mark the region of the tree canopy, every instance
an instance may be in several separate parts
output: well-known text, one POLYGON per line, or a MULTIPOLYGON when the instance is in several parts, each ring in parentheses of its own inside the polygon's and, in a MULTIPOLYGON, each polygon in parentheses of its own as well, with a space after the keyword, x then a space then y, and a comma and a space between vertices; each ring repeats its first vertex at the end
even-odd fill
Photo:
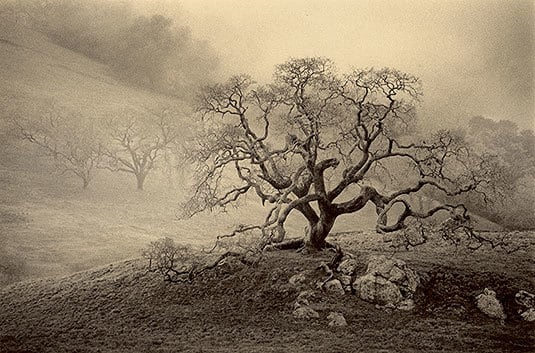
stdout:
POLYGON ((423 139, 415 134, 417 105, 423 91, 418 77, 393 69, 358 69, 343 75, 337 73, 333 62, 324 58, 301 58, 288 61, 277 66, 272 84, 259 85, 246 75, 232 77, 227 82, 206 87, 198 98, 198 111, 203 116, 204 127, 191 147, 190 158, 196 162, 198 175, 192 198, 184 206, 184 217, 217 207, 225 207, 246 194, 252 194, 271 206, 263 224, 240 226, 234 233, 254 229, 262 230, 265 244, 283 242, 286 234, 284 225, 290 213, 296 210, 306 218, 308 226, 303 244, 319 250, 327 245, 326 238, 339 216, 357 212, 371 202, 377 211, 377 231, 387 233, 406 229, 411 221, 428 219, 440 212, 449 215, 458 229, 464 229, 469 219, 466 207, 461 203, 452 202, 457 195, 478 191, 488 182, 492 169, 467 146, 461 133, 443 130, 428 134, 423 139), (413 195, 427 189, 434 189, 451 201, 423 209, 415 204, 413 195), (388 175, 390 182, 385 184, 381 175, 388 175))

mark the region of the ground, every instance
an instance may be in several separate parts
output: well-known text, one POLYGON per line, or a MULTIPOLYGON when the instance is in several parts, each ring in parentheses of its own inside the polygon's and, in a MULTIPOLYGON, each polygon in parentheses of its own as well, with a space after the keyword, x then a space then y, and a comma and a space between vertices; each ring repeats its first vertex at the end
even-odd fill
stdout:
MULTIPOLYGON (((359 352, 532 352, 535 347, 535 325, 521 321, 515 314, 514 294, 520 289, 534 292, 533 259, 530 253, 521 252, 508 256, 496 252, 480 251, 475 253, 449 248, 450 257, 430 248, 397 253, 396 257, 403 258, 420 273, 424 281, 416 297, 417 309, 411 312, 381 310, 349 294, 342 296, 322 294, 318 302, 320 318, 309 321, 300 321, 293 318, 292 309, 299 290, 288 283, 288 278, 302 270, 313 270, 323 261, 327 261, 334 255, 329 252, 312 255, 299 254, 292 251, 278 251, 266 253, 258 264, 237 269, 221 267, 198 278, 191 284, 176 284, 164 282, 157 274, 146 271, 146 263, 141 259, 117 263, 65 277, 44 279, 15 284, 0 290, 0 333, 0 351, 6 352, 359 352), (486 317, 475 308, 474 297, 485 287, 492 287, 502 301, 509 318, 503 323, 486 317), (328 327, 326 317, 331 310, 343 313, 348 323, 344 328, 328 327), (450 263, 453 258, 457 259, 457 265, 450 263)), ((359 263, 359 272, 364 272, 369 254, 385 253, 386 247, 363 232, 336 236, 332 240, 352 250, 359 263), (358 248, 353 239, 361 239, 358 248)))

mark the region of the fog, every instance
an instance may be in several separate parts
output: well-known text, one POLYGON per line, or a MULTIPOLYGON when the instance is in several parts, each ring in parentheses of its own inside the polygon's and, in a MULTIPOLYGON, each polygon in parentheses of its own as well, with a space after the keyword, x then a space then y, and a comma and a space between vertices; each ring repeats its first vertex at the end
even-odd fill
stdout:
POLYGON ((523 128, 533 127, 535 116, 533 83, 534 79, 534 4, 530 0, 510 1, 479 0, 473 1, 368 1, 346 0, 323 1, 317 0, 272 1, 268 2, 239 0, 205 1, 186 0, 170 1, 134 1, 137 8, 147 12, 162 11, 187 23, 195 35, 208 41, 217 51, 221 59, 222 75, 245 72, 262 81, 270 80, 275 65, 291 57, 322 56, 333 59, 343 71, 350 67, 395 67, 421 77, 424 85, 424 100, 420 116, 432 125, 440 124, 453 125, 464 123, 473 115, 482 115, 497 120, 506 119, 514 121, 523 128))

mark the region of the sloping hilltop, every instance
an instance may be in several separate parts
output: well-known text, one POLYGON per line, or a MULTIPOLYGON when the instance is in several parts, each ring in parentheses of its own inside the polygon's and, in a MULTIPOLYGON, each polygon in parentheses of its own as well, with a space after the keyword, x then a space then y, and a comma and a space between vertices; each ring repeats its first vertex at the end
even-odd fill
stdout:
MULTIPOLYGON (((535 345, 535 325, 518 319, 514 297, 520 288, 533 292, 533 261, 526 252, 507 256, 492 252, 473 253, 430 247, 417 252, 405 252, 396 254, 416 270, 423 280, 415 296, 416 309, 410 311, 382 309, 359 299, 353 294, 332 294, 310 287, 315 293, 311 300, 320 317, 301 321, 292 315, 297 296, 302 289, 289 283, 289 277, 306 269, 316 279, 321 280, 326 276, 317 266, 332 259, 332 251, 309 256, 289 251, 266 252, 255 265, 235 265, 225 262, 195 278, 192 283, 168 283, 155 273, 147 271, 146 263, 140 260, 122 262, 61 278, 40 280, 15 284, 0 291, 0 352, 360 352, 532 352, 535 345), (485 287, 493 288, 503 304, 508 318, 504 321, 488 318, 476 309, 474 298, 485 287), (330 312, 343 313, 348 325, 344 327, 329 327, 327 317, 330 312)), ((354 251, 358 273, 363 274, 370 255, 380 249, 365 245, 366 251, 354 251)))

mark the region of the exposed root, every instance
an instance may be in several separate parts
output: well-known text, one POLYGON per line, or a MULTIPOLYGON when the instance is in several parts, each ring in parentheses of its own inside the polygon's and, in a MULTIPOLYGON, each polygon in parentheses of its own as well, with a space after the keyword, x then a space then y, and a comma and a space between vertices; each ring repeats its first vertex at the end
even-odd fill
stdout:
POLYGON ((283 242, 270 244, 265 247, 263 251, 285 250, 290 250, 294 249, 299 250, 305 246, 305 243, 303 238, 299 238, 297 239, 291 239, 283 242))

